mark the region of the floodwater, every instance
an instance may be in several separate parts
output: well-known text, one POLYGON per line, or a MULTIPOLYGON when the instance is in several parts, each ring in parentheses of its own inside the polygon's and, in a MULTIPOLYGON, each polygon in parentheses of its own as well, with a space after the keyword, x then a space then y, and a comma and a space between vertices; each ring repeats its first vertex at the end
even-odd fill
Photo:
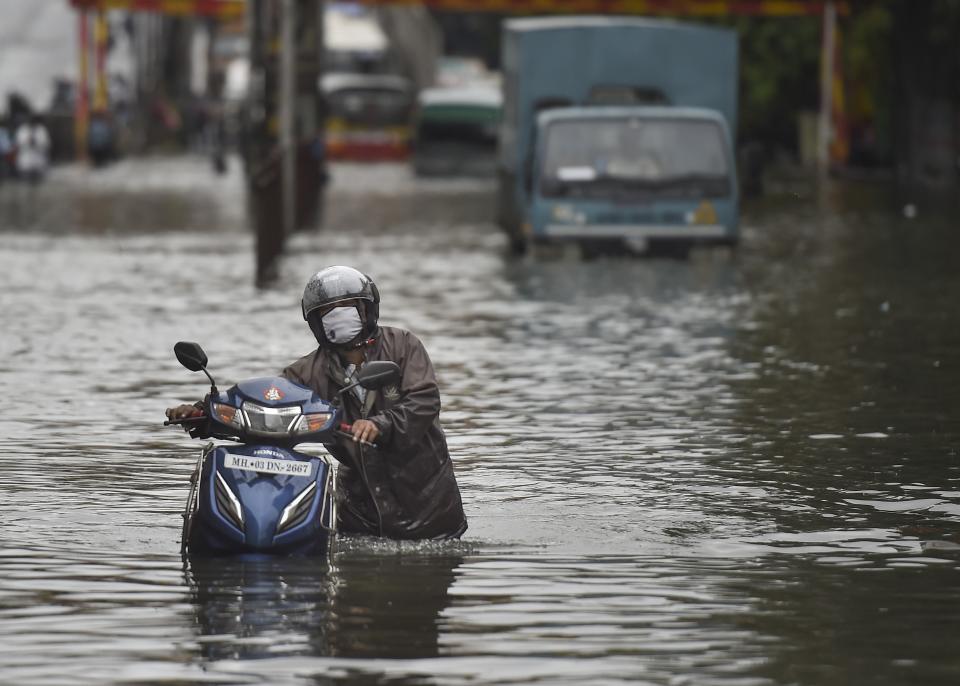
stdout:
POLYGON ((862 188, 790 189, 746 207, 742 246, 736 253, 700 252, 687 262, 652 259, 512 259, 492 222, 491 187, 468 182, 417 182, 401 167, 336 167, 325 229, 293 238, 278 287, 257 292, 238 170, 217 179, 200 160, 133 161, 93 174, 62 168, 40 189, 0 186, 0 387, 5 395, 0 421, 0 682, 15 684, 378 684, 936 685, 960 683, 960 275, 954 214, 917 200, 916 217, 905 217, 895 193, 862 188), (164 407, 202 395, 204 379, 177 366, 171 347, 181 338, 202 343, 219 384, 275 370, 312 348, 297 300, 309 273, 332 262, 352 264, 374 275, 383 292, 383 322, 410 327, 423 338, 439 371, 447 430, 471 528, 459 543, 405 544, 359 540, 342 545, 330 560, 214 561, 184 565, 179 556, 180 514, 199 445, 162 423, 164 407))

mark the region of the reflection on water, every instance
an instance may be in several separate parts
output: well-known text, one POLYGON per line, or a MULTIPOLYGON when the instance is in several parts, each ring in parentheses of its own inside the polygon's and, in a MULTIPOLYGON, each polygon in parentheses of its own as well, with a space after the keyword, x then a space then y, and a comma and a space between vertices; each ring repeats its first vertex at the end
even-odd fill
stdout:
POLYGON ((780 198, 748 209, 742 248, 734 255, 706 252, 687 262, 652 260, 510 260, 489 217, 491 188, 456 182, 418 181, 398 167, 337 167, 325 231, 294 236, 280 286, 262 293, 252 287, 253 262, 238 176, 218 179, 189 159, 131 163, 92 177, 65 169, 31 199, 12 186, 0 188, 0 309, 0 385, 9 394, 0 418, 5 454, 0 463, 0 666, 11 683, 357 683, 952 684, 957 682, 960 519, 958 432, 960 330, 954 324, 960 281, 954 258, 959 241, 948 220, 925 208, 913 222, 890 210, 884 197, 844 188, 823 202, 780 198), (205 382, 179 367, 170 352, 176 339, 202 342, 219 385, 279 368, 312 347, 299 313, 299 291, 310 272, 330 262, 353 264, 375 276, 384 295, 383 320, 415 329, 432 353, 444 392, 443 414, 471 526, 464 541, 440 546, 349 541, 330 560, 180 561, 180 512, 198 445, 161 424, 163 406, 203 394, 205 382))
POLYGON ((403 555, 397 554, 402 547, 371 542, 363 549, 351 551, 347 542, 330 561, 313 559, 193 560, 187 563, 186 576, 196 611, 201 653, 206 660, 280 658, 294 656, 318 656, 354 659, 412 659, 436 657, 439 653, 438 641, 441 615, 449 603, 448 592, 463 558, 452 545, 445 549, 408 545, 403 555))

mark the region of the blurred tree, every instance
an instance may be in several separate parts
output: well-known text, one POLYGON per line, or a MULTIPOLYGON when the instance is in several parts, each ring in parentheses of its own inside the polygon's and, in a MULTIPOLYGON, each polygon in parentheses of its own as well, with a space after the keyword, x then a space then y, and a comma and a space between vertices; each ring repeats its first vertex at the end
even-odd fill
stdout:
POLYGON ((761 141, 767 149, 778 148, 797 153, 798 113, 804 110, 816 110, 819 101, 820 21, 818 17, 739 17, 722 23, 737 29, 741 37, 740 70, 740 126, 739 137, 742 142, 761 141))

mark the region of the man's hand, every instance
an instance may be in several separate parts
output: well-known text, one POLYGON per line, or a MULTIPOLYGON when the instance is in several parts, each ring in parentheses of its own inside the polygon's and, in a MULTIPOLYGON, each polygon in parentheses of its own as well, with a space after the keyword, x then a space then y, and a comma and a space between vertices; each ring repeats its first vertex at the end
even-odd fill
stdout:
POLYGON ((203 415, 203 411, 194 405, 190 404, 184 404, 178 406, 166 409, 165 414, 168 419, 174 421, 195 417, 199 417, 203 415))
POLYGON ((355 442, 360 442, 373 443, 380 433, 380 431, 372 421, 364 419, 360 419, 353 422, 351 430, 355 442))

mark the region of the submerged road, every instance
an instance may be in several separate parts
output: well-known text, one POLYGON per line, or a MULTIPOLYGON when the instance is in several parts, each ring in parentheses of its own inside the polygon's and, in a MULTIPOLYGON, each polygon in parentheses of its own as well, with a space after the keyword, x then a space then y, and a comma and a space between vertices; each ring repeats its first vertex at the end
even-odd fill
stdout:
POLYGON ((820 196, 801 189, 746 206, 743 245, 735 254, 701 252, 688 261, 625 259, 512 260, 492 219, 492 186, 470 182, 416 181, 403 166, 337 167, 324 229, 293 237, 277 288, 257 292, 239 172, 215 178, 204 161, 178 158, 126 162, 97 174, 60 168, 41 189, 0 185, 0 384, 7 396, 0 418, 0 674, 12 683, 530 684, 947 685, 960 681, 960 458, 960 358, 958 237, 948 217, 921 204, 916 219, 905 219, 887 190, 837 186, 820 196), (171 352, 177 339, 200 341, 219 384, 276 370, 312 347, 297 301, 308 274, 330 263, 352 264, 374 276, 383 292, 382 319, 417 331, 434 357, 443 392, 443 415, 471 526, 460 543, 350 542, 331 559, 183 564, 179 557, 180 514, 198 445, 161 423, 163 407, 204 393, 204 381, 179 367, 171 352))

